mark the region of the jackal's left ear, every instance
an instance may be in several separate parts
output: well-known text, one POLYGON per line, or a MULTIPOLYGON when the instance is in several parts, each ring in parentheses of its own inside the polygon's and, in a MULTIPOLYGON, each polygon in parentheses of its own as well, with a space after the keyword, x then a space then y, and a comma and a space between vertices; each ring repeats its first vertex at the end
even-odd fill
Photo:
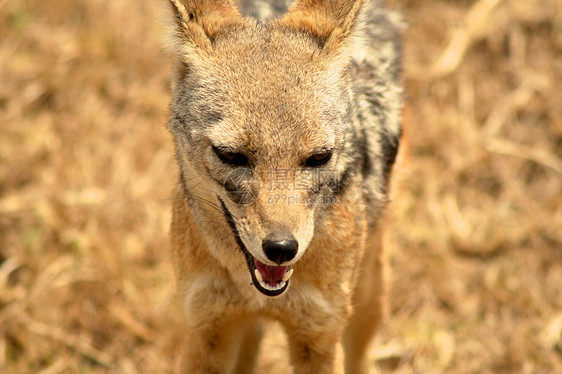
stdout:
POLYGON ((179 44, 185 48, 199 50, 209 51, 212 45, 212 41, 228 28, 233 25, 242 22, 243 18, 238 9, 231 0, 169 0, 173 14, 175 23, 174 27, 173 44, 179 44))
POLYGON ((283 26, 303 32, 311 36, 317 40, 322 47, 324 53, 331 54, 340 51, 354 42, 357 36, 357 32, 361 27, 361 17, 363 8, 365 8, 365 0, 295 0, 288 12, 279 22, 283 26))

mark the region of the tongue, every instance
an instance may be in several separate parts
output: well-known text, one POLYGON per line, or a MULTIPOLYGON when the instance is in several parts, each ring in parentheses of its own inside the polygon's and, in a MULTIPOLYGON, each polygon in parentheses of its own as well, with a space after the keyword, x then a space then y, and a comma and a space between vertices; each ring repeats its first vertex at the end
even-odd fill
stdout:
POLYGON ((256 268, 260 273, 264 280, 269 283, 273 283, 280 282, 285 274, 289 266, 273 266, 267 265, 254 258, 256 268))

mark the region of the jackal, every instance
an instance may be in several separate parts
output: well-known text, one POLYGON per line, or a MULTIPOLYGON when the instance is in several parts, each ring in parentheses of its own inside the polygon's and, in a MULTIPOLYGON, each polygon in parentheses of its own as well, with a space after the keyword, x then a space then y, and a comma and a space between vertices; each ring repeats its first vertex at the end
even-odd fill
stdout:
POLYGON ((172 18, 170 47, 175 55, 169 125, 175 145, 180 181, 175 192, 171 235, 177 284, 187 322, 185 373, 249 373, 254 369, 261 331, 261 319, 277 319, 287 332, 291 362, 296 373, 367 373, 369 366, 366 351, 385 309, 384 285, 385 259, 381 244, 381 220, 389 195, 389 181, 401 139, 400 20, 395 14, 365 0, 296 0, 289 8, 285 0, 261 1, 242 0, 237 6, 230 0, 169 0, 172 18))

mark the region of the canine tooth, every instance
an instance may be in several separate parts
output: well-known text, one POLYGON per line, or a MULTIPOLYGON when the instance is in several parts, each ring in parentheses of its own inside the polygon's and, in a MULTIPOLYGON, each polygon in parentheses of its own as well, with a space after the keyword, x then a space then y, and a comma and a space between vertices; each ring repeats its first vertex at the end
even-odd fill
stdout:
POLYGON ((282 281, 278 284, 277 289, 281 289, 285 286, 286 282, 287 281, 282 281))
POLYGON ((293 273, 293 269, 289 269, 285 274, 282 279, 283 283, 284 282, 288 281, 291 276, 293 273))
POLYGON ((257 279, 260 284, 263 283, 263 278, 260 272, 256 269, 254 269, 256 279, 257 279))

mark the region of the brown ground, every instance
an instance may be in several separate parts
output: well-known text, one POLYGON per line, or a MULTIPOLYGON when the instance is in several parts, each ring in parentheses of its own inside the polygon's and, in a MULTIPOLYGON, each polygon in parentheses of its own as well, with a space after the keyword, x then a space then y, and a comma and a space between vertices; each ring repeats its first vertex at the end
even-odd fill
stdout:
MULTIPOLYGON (((181 320, 173 304, 167 301, 174 287, 167 235, 171 192, 176 176, 170 139, 165 129, 170 60, 160 49, 160 1, 104 0, 0 0, 0 373, 166 373, 175 371, 181 351, 181 320)), ((561 373, 562 367, 562 3, 557 0, 526 0, 434 1, 394 0, 391 5, 403 11, 410 26, 406 34, 405 66, 412 121, 410 169, 402 173, 403 195, 393 203, 391 315, 375 342, 373 358, 384 373, 561 373)), ((262 372, 288 373, 287 362, 274 332, 262 352, 262 372)))

